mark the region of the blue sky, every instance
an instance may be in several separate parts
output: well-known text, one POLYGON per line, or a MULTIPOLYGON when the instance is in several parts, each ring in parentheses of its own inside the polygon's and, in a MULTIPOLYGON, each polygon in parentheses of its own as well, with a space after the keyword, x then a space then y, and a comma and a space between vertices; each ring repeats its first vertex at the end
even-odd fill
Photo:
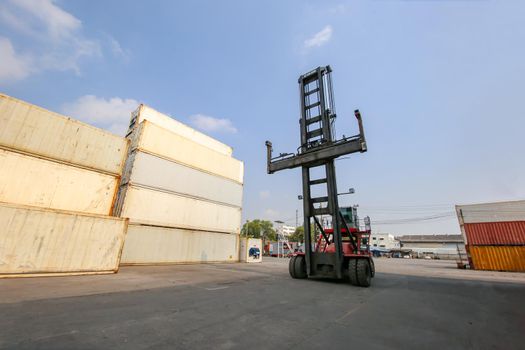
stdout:
POLYGON ((333 67, 338 135, 357 133, 352 111, 358 107, 363 115, 369 151, 337 162, 339 190, 355 187, 355 195, 341 197, 342 204, 359 204, 360 216, 371 215, 374 231, 396 233, 460 233, 453 212, 453 204, 489 201, 524 199, 525 103, 525 3, 521 1, 285 1, 58 1, 0 0, 0 90, 10 95, 77 118, 120 134, 126 126, 130 111, 142 102, 196 127, 234 147, 234 155, 245 162, 244 219, 265 218, 294 224, 296 208, 303 217, 297 195, 302 189, 299 169, 267 176, 264 141, 270 138, 277 152, 292 152, 299 146, 299 104, 297 76, 317 66, 329 64, 333 67), (436 216, 434 220, 411 220, 436 216))

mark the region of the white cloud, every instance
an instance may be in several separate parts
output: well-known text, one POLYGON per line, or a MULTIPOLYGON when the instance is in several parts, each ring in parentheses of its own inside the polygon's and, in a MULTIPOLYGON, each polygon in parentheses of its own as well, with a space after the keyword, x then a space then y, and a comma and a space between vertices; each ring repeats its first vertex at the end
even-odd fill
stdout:
POLYGON ((332 26, 328 25, 327 26, 317 33, 310 38, 304 41, 304 47, 305 49, 309 49, 315 47, 319 47, 321 46, 330 40, 333 32, 332 26))
MULTIPOLYGON (((15 33, 25 36, 27 40, 20 41, 25 47, 25 63, 30 62, 31 69, 26 70, 26 74, 12 74, 10 80, 22 79, 33 73, 50 70, 59 71, 72 71, 77 74, 81 74, 80 63, 86 59, 96 59, 103 56, 102 47, 100 40, 86 37, 83 33, 83 29, 81 20, 59 7, 54 0, 6 0, 0 3, 0 23, 9 28, 15 33)), ((107 39, 103 40, 108 43, 107 47, 113 52, 115 56, 127 58, 127 53, 114 38, 107 39)), ((5 76, 0 76, 0 80, 6 80, 5 76)), ((10 41, 14 42, 12 36, 10 41)))
POLYGON ((217 118, 200 114, 190 116, 190 123, 199 129, 210 132, 237 133, 237 130, 229 119, 225 119, 217 118))
POLYGON ((107 99, 97 97, 93 95, 85 95, 72 102, 64 104, 61 109, 63 113, 92 125, 106 129, 116 134, 123 136, 127 130, 131 112, 138 108, 139 102, 133 99, 125 99, 117 97, 107 99))
POLYGON ((108 46, 112 53, 115 57, 119 57, 125 60, 126 61, 128 61, 131 55, 131 54, 130 50, 123 48, 119 42, 113 37, 109 35, 106 35, 107 41, 108 46))
POLYGON ((270 192, 267 190, 263 190, 259 192, 259 197, 262 199, 266 199, 270 197, 270 192))
POLYGON ((4 37, 0 37, 0 55, 1 59, 0 70, 0 81, 4 81, 17 80, 22 79, 29 75, 31 71, 31 61, 30 57, 25 56, 17 54, 14 49, 10 40, 4 37))
POLYGON ((46 33, 46 37, 58 42, 64 38, 71 37, 81 26, 81 21, 72 15, 54 4, 52 0, 11 0, 7 1, 12 5, 4 8, 5 13, 2 17, 9 17, 10 24, 14 25, 19 29, 29 34, 37 35, 43 31, 46 33))
POLYGON ((74 37, 71 41, 62 43, 52 50, 43 53, 38 61, 38 66, 39 70, 72 71, 78 75, 82 73, 79 65, 81 60, 85 58, 89 58, 102 57, 102 53, 100 45, 97 41, 85 40, 79 40, 74 37))

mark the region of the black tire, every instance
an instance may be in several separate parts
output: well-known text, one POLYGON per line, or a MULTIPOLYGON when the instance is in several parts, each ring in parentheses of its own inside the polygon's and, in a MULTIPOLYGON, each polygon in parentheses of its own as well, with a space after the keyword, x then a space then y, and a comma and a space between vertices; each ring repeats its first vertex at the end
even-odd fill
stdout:
POLYGON ((372 278, 375 277, 375 264, 372 257, 370 257, 370 262, 371 276, 372 278))
POLYGON ((368 259, 358 259, 357 262, 357 278, 359 286, 365 287, 369 287, 371 283, 371 268, 370 263, 368 259))
POLYGON ((295 261, 297 256, 294 256, 290 259, 289 264, 289 273, 292 278, 296 278, 295 275, 295 261))
POLYGON ((295 258, 294 264, 295 268, 294 270, 295 278, 302 279, 303 279, 307 278, 306 263, 306 261, 305 256, 299 255, 298 254, 295 258))
POLYGON ((357 271, 357 259, 350 258, 348 264, 348 276, 350 284, 358 286, 357 271))

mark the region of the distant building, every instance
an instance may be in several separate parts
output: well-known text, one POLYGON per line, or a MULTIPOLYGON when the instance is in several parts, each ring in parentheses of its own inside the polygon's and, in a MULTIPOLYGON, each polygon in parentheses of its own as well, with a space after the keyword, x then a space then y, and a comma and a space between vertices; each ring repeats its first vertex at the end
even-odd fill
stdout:
POLYGON ((382 233, 372 233, 370 239, 370 245, 371 249, 377 248, 379 250, 385 250, 400 249, 400 242, 392 234, 382 233))
POLYGON ((415 257, 422 257, 426 256, 444 258, 454 258, 458 257, 458 248, 464 259, 466 255, 464 240, 461 235, 444 234, 442 235, 406 235, 395 237, 399 240, 401 248, 404 250, 410 250, 415 257))
POLYGON ((284 235, 282 236, 288 237, 293 234, 295 233, 296 227, 294 226, 288 226, 284 225, 280 227, 279 226, 279 231, 284 235))

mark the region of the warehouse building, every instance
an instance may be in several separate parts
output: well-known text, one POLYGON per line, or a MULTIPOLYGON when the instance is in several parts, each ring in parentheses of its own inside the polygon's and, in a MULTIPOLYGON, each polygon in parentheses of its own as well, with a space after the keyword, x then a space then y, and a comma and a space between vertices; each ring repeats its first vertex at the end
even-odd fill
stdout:
POLYGON ((445 234, 440 235, 405 235, 396 237, 400 243, 400 247, 405 251, 409 251, 412 257, 421 258, 427 257, 443 259, 457 259, 466 257, 465 244, 461 235, 445 234))

